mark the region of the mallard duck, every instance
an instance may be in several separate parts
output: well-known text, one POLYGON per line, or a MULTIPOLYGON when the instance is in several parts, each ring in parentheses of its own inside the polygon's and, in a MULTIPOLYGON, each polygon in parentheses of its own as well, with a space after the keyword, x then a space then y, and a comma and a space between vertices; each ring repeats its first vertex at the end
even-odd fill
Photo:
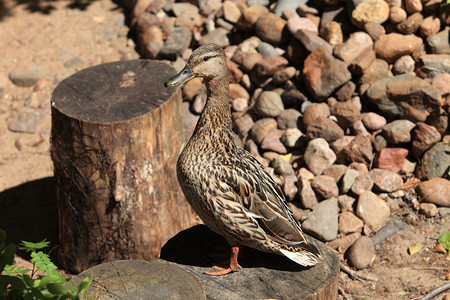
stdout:
POLYGON ((306 241, 299 224, 296 221, 279 187, 257 159, 244 149, 235 145, 233 141, 232 121, 229 100, 229 85, 226 56, 222 48, 214 44, 208 44, 198 48, 192 53, 185 68, 179 73, 165 82, 165 86, 177 86, 196 77, 202 78, 207 90, 207 100, 192 136, 177 160, 177 177, 186 198, 196 213, 210 229, 224 237, 231 246, 230 265, 224 268, 216 267, 217 271, 206 272, 210 275, 223 275, 239 269, 238 258, 239 246, 247 246, 265 252, 283 255, 303 266, 314 266, 319 260, 318 250, 306 241))

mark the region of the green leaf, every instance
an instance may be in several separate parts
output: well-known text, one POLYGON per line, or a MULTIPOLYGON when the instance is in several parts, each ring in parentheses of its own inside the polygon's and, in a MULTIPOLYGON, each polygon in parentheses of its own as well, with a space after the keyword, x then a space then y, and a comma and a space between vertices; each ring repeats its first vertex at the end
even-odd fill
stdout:
POLYGON ((80 299, 83 299, 85 293, 87 289, 88 289, 92 282, 92 274, 89 275, 89 276, 83 279, 83 280, 78 287, 78 295, 80 299))
POLYGON ((1 273, 4 269, 6 265, 10 265, 14 264, 14 255, 16 252, 16 245, 14 244, 8 244, 2 253, 0 253, 0 271, 1 273))
POLYGON ((20 250, 33 251, 31 250, 41 249, 45 248, 49 246, 50 242, 46 241, 46 239, 43 240, 43 241, 36 243, 29 242, 25 241, 22 241, 20 244, 21 247, 19 247, 20 250))
POLYGON ((450 232, 445 232, 438 238, 438 242, 443 244, 444 248, 448 251, 450 251, 450 232))
POLYGON ((77 291, 77 288, 74 282, 72 281, 74 280, 70 280, 69 283, 69 291, 72 295, 76 295, 77 291))
POLYGON ((49 271, 50 270, 56 270, 57 268, 51 261, 48 254, 46 254, 41 251, 37 252, 32 252, 30 261, 36 265, 39 269, 40 271, 45 272, 49 271))
POLYGON ((49 283, 58 283, 54 281, 56 281, 62 277, 58 272, 54 271, 49 271, 40 281, 40 283, 38 287, 41 289, 45 289, 49 283))
POLYGON ((62 284, 53 283, 49 283, 47 287, 48 291, 54 294, 58 295, 62 295, 67 294, 68 291, 67 290, 62 284))

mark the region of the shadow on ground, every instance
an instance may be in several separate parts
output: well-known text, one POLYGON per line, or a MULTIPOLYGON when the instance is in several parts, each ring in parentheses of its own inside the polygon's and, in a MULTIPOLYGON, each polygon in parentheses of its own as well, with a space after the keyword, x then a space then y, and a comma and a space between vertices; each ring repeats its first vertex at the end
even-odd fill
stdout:
POLYGON ((4 191, 0 193, 0 228, 6 231, 7 236, 6 243, 19 243, 23 240, 33 242, 38 242, 45 239, 51 242, 51 247, 58 244, 58 221, 56 203, 56 193, 54 177, 47 177, 20 185, 4 191))

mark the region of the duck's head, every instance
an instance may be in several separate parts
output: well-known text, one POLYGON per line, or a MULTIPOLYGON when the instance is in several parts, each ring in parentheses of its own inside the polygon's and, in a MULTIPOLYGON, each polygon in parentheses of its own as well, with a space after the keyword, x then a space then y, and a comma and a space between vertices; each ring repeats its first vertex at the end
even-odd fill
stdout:
POLYGON ((178 74, 166 81, 164 85, 167 87, 172 86, 177 86, 190 80, 196 77, 201 77, 206 82, 212 79, 227 76, 227 64, 224 50, 219 46, 215 44, 207 44, 196 49, 191 55, 186 66, 178 74))

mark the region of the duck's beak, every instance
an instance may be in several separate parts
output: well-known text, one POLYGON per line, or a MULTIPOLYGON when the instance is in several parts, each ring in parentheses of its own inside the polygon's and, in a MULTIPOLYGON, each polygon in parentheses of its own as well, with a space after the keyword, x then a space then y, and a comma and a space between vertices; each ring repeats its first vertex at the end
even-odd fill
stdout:
POLYGON ((164 83, 165 87, 178 86, 194 78, 196 76, 195 75, 187 65, 186 65, 184 69, 182 70, 176 75, 169 79, 164 83))

